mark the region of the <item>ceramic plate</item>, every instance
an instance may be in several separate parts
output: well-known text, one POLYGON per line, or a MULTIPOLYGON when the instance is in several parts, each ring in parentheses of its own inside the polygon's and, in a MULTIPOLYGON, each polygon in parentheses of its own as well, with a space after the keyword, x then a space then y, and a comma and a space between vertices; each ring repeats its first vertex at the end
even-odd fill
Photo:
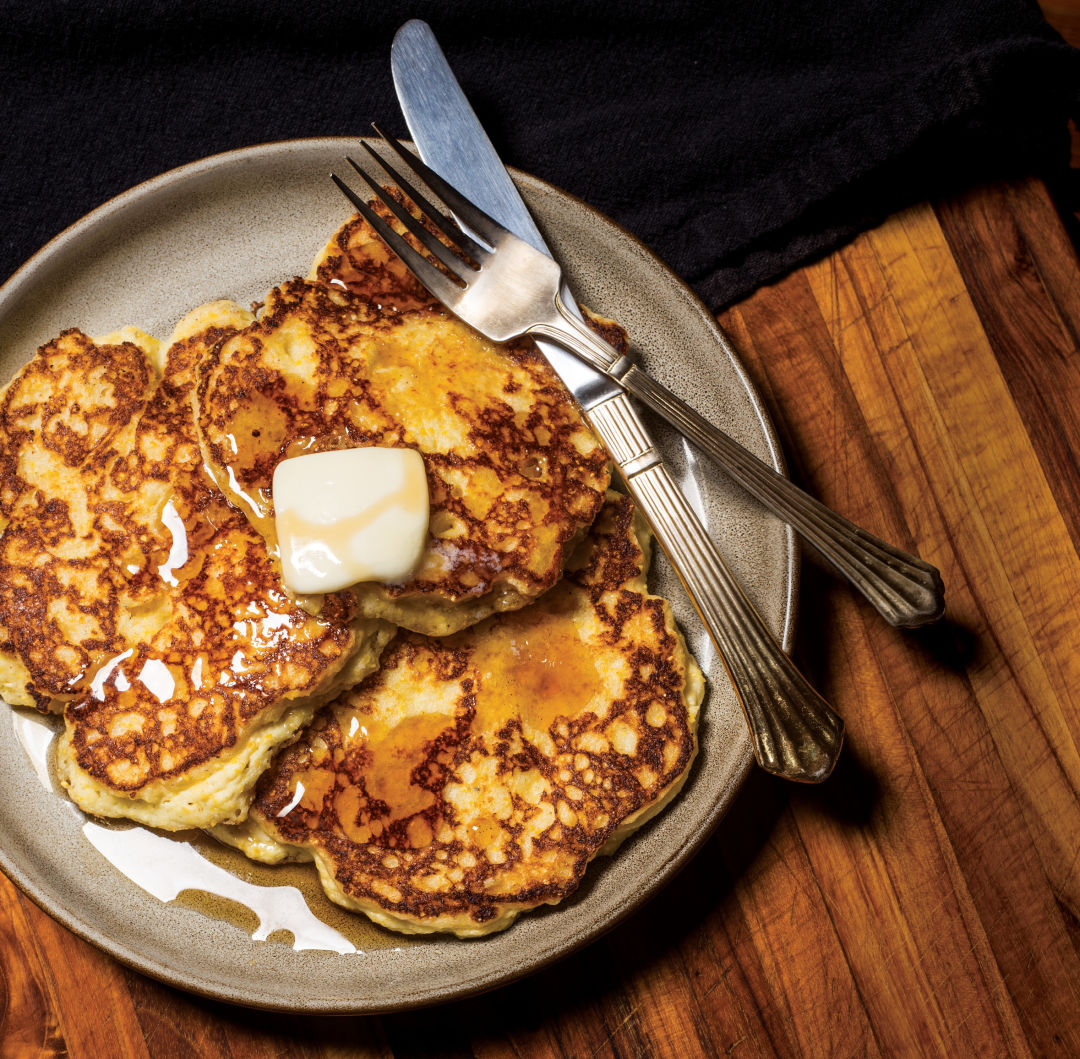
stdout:
MULTIPOLYGON (((409 939, 380 931, 328 904, 305 867, 270 868, 252 864, 198 835, 170 836, 127 825, 91 822, 52 788, 46 762, 50 728, 19 710, 0 713, 0 863, 11 878, 58 921, 127 964, 176 986, 229 1001, 279 1010, 352 1013, 395 1010, 480 992, 543 966, 598 937, 655 892, 708 836, 736 791, 753 758, 743 720, 725 673, 669 566, 658 556, 650 585, 669 598, 709 681, 697 759, 680 799, 610 858, 594 862, 579 893, 559 907, 526 914, 507 932, 468 942, 444 937, 409 939)), ((39 345, 69 326, 100 336, 128 323, 164 339, 187 309, 215 298, 257 302, 272 285, 306 271, 314 255, 349 212, 326 176, 356 141, 319 138, 228 152, 165 174, 105 204, 47 245, 0 290, 0 373, 8 379, 39 345)), ((632 237, 582 203, 532 177, 514 174, 582 302, 625 325, 635 353, 649 371, 773 466, 780 467, 779 447, 764 410, 716 322, 685 286, 632 237)), ((798 561, 793 535, 668 432, 657 428, 656 435, 686 492, 783 646, 790 647, 798 561)))

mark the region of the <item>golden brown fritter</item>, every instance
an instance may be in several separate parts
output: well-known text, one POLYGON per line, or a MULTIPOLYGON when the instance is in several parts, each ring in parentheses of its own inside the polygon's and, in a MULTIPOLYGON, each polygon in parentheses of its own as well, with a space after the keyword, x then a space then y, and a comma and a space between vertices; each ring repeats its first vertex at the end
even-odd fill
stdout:
POLYGON ((64 474, 80 468, 94 451, 102 450, 123 430, 142 407, 156 383, 150 357, 157 351, 155 341, 134 333, 139 342, 96 343, 81 332, 71 328, 41 348, 4 391, 0 403, 0 529, 6 526, 20 497, 32 487, 51 495, 63 488, 64 474))
MULTIPOLYGON (((31 574, 49 564, 37 542, 39 517, 42 533, 69 508, 65 496, 71 492, 81 493, 83 476, 99 474, 103 455, 130 444, 137 419, 157 382, 153 361, 159 354, 160 343, 132 328, 98 343, 76 330, 69 330, 42 347, 6 387, 0 400, 0 531, 7 527, 19 505, 32 521, 23 543, 31 574)), ((36 684, 18 652, 12 634, 4 627, 0 633, 0 693, 10 704, 47 706, 53 694, 36 684)), ((92 605, 85 611, 61 598, 49 601, 50 583, 31 590, 33 611, 49 610, 52 623, 70 628, 77 638, 90 641, 102 639, 92 605)), ((0 623, 6 603, 17 640, 26 627, 36 634, 34 623, 24 623, 16 585, 0 575, 0 623)), ((73 538, 66 543, 68 576, 85 588, 93 578, 82 568, 81 544, 73 538)), ((54 644, 60 657, 41 652, 38 661, 47 668, 75 664, 64 641, 54 644)), ((13 545, 20 532, 17 525, 10 540, 13 545)))
POLYGON ((402 632, 387 649, 378 672, 324 709, 299 741, 284 750, 260 782, 247 825, 214 832, 261 860, 314 858, 328 896, 384 925, 408 932, 450 931, 466 937, 504 928, 521 912, 543 903, 556 903, 575 890, 591 858, 612 848, 678 792, 692 759, 703 680, 663 600, 647 593, 648 536, 627 498, 612 494, 559 585, 526 609, 495 616, 447 639, 402 632))
POLYGON ((57 773, 78 806, 99 816, 122 816, 172 830, 208 826, 244 818, 256 779, 267 766, 275 749, 294 735, 345 682, 341 667, 349 661, 352 680, 373 670, 391 627, 351 628, 344 613, 335 621, 309 616, 287 597, 260 541, 236 514, 216 530, 198 560, 198 569, 170 596, 166 621, 149 640, 125 649, 97 672, 89 691, 65 707, 65 730, 57 750, 57 773))
POLYGON ((530 341, 497 347, 435 305, 393 261, 365 224, 353 221, 342 230, 320 256, 315 280, 294 280, 272 291, 256 324, 221 344, 209 359, 198 389, 197 413, 204 454, 221 488, 274 546, 271 476, 279 459, 307 452, 362 445, 411 447, 421 452, 427 469, 431 506, 430 537, 418 570, 405 584, 358 586, 353 590, 362 613, 437 636, 471 625, 492 612, 518 608, 554 585, 575 542, 599 510, 610 476, 609 460, 552 370, 530 341))

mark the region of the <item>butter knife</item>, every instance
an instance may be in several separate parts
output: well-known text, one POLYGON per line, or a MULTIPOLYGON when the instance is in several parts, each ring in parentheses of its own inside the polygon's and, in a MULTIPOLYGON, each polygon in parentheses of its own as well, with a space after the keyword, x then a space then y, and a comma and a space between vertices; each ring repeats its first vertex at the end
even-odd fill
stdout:
MULTIPOLYGON (((777 643, 729 570, 665 465, 623 386, 552 342, 536 341, 611 454, 629 491, 683 583, 731 677, 749 725, 756 758, 764 769, 787 779, 818 783, 830 774, 843 743, 843 722, 802 676, 777 643)), ((428 24, 414 19, 399 29, 392 46, 392 71, 398 98, 412 137, 424 161, 492 217, 543 253, 551 255, 529 212, 457 82, 428 24)), ((568 290, 562 291, 565 304, 576 308, 576 301, 568 290)))

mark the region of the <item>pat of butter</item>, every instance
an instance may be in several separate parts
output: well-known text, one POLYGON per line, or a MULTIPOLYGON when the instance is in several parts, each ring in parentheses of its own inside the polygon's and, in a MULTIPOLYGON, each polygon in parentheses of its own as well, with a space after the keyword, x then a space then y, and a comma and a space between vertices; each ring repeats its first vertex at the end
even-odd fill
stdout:
POLYGON ((307 454, 281 461, 274 471, 272 490, 280 557, 285 585, 299 595, 332 592, 362 581, 399 582, 410 576, 422 554, 427 536, 429 501, 423 458, 415 450, 394 448, 357 448, 307 454))

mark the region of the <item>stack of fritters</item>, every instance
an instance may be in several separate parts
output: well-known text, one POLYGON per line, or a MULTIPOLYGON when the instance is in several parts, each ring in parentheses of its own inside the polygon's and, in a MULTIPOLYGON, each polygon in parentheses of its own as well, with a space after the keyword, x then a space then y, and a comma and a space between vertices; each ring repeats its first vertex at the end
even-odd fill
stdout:
POLYGON ((315 618, 288 598, 262 540, 204 476, 188 399, 196 366, 209 348, 252 318, 231 303, 216 303, 189 314, 166 349, 143 335, 119 346, 70 331, 45 347, 8 388, 3 400, 7 526, 0 540, 0 616, 11 644, 5 654, 9 700, 64 710, 65 730, 58 744, 57 775, 79 806, 98 815, 127 817, 172 830, 244 819, 254 783, 277 747, 310 720, 314 710, 344 686, 373 670, 392 626, 355 617, 343 602, 315 618))
MULTIPOLYGON (((663 601, 647 593, 648 537, 626 498, 606 493, 611 464, 551 369, 530 342, 494 346, 436 306, 363 222, 354 218, 333 237, 306 280, 294 279, 271 291, 257 317, 226 302, 189 313, 166 348, 131 329, 100 343, 70 331, 42 349, 5 392, 0 411, 0 679, 7 701, 65 712, 56 769, 75 801, 89 811, 174 829, 201 825, 260 860, 314 859, 329 897, 397 930, 481 934, 506 927, 523 909, 559 901, 576 887, 589 861, 661 808, 679 789, 693 756, 702 679, 663 601), (280 582, 270 481, 279 460, 304 453, 368 445, 415 448, 425 458, 431 505, 429 538, 415 573, 402 584, 365 584, 329 596, 292 599, 280 582)), ((594 320, 610 341, 626 343, 616 324, 594 320)))
POLYGON ((379 672, 333 702, 261 779, 247 824, 214 832, 259 860, 315 859, 324 889, 333 900, 393 929, 411 933, 441 931, 472 937, 503 929, 528 908, 558 902, 576 888, 591 858, 614 847, 677 794, 693 756, 703 680, 663 600, 647 593, 648 531, 635 517, 630 499, 613 492, 559 584, 529 608, 496 616, 444 639, 401 631, 386 650, 379 672))

